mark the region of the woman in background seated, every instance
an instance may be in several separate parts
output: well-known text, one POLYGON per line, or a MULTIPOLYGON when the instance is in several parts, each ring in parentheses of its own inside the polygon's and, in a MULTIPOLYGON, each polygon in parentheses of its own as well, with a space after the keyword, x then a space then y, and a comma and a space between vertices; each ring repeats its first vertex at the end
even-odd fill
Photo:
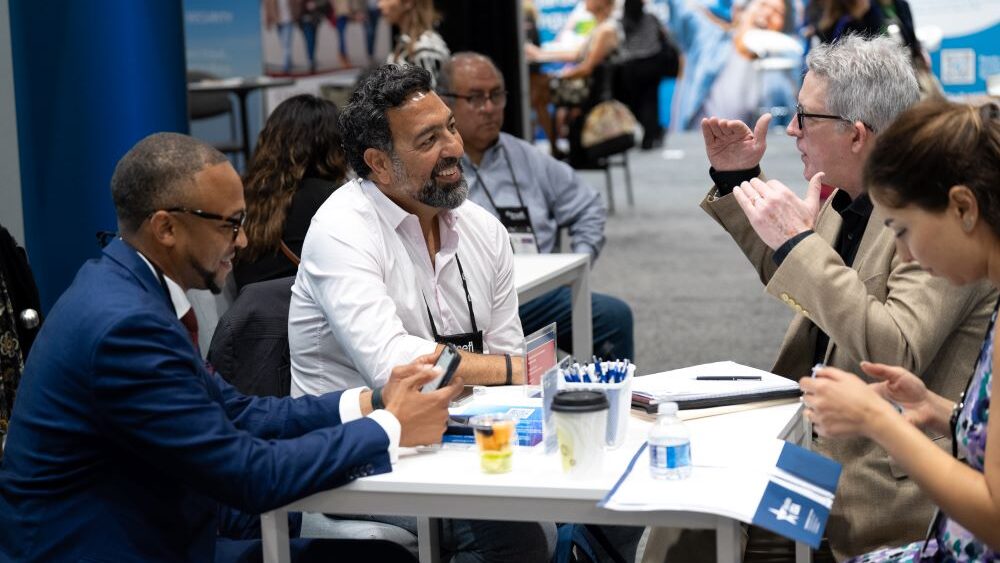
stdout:
POLYGON ((450 58, 450 52, 444 40, 434 29, 439 17, 434 8, 432 0, 378 0, 378 5, 382 15, 390 24, 399 27, 400 33, 386 62, 391 64, 419 66, 432 74, 432 87, 436 85, 443 64, 450 58))
MULTIPOLYGON (((988 445, 988 434, 1000 435, 1000 416, 989 419, 989 405, 993 387, 992 372, 999 358, 996 343, 996 310, 978 360, 959 403, 930 392, 918 377, 900 367, 862 362, 860 368, 877 382, 869 384, 852 374, 832 368, 818 370, 815 379, 801 379, 806 413, 818 435, 830 437, 864 436, 881 445, 940 508, 926 541, 867 554, 852 561, 994 561, 1000 559, 1000 447, 988 445), (952 456, 937 446, 924 432, 952 436, 952 456)), ((991 104, 981 108, 939 101, 921 103, 901 115, 878 139, 865 167, 865 182, 876 205, 876 213, 896 234, 901 257, 918 261, 922 267, 959 285, 986 281, 1000 288, 1000 110, 991 104)), ((966 366, 955 366, 955 377, 962 378, 966 366)))
POLYGON ((341 146, 337 108, 332 102, 310 95, 298 95, 284 101, 273 110, 259 136, 256 149, 244 180, 247 214, 244 229, 248 239, 247 247, 237 254, 233 277, 238 287, 251 283, 295 275, 303 241, 312 216, 328 197, 345 181, 347 166, 341 146))
MULTIPOLYGON (((584 120, 591 109, 599 103, 613 98, 613 77, 610 69, 604 63, 612 59, 618 50, 623 38, 622 22, 612 17, 615 0, 585 0, 585 9, 593 15, 595 22, 594 27, 578 51, 546 51, 530 43, 525 44, 525 57, 530 62, 568 62, 573 64, 557 74, 559 81, 586 80, 586 87, 579 83, 581 92, 585 92, 577 107, 572 107, 565 117, 557 115, 555 128, 560 129, 560 123, 564 121, 569 124, 570 164, 576 168, 585 168, 592 164, 584 154, 580 139, 584 120)), ((567 88, 573 84, 567 82, 559 88, 567 88)))

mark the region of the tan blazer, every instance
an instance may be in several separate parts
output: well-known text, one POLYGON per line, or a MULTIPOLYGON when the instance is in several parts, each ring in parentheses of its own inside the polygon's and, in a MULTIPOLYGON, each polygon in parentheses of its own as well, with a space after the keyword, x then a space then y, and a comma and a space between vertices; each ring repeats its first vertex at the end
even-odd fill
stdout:
MULTIPOLYGON (((996 290, 986 283, 957 288, 941 278, 932 277, 913 262, 905 263, 896 253, 895 236, 875 210, 870 218, 851 268, 845 265, 834 247, 842 222, 841 216, 831 207, 832 197, 822 206, 814 229, 816 233, 800 241, 778 267, 772 259, 773 252, 759 239, 733 196, 717 198, 714 186, 700 206, 727 230, 757 270, 767 292, 783 301, 797 313, 790 325, 772 371, 795 380, 808 374, 813 360, 818 326, 830 336, 824 363, 864 376, 858 363, 863 360, 900 365, 922 377, 930 390, 956 400, 974 367, 997 296, 996 290)), ((842 559, 885 546, 895 546, 924 538, 933 514, 933 505, 877 444, 865 439, 828 440, 816 437, 813 447, 843 464, 843 470, 826 533, 836 557, 842 559)), ((949 437, 940 437, 945 447, 949 437)))

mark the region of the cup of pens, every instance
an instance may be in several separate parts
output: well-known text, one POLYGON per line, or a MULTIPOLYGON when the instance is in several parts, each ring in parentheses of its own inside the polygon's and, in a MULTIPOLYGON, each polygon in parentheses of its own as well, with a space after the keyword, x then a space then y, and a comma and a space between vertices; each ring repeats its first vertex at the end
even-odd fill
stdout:
POLYGON ((581 364, 575 363, 562 370, 559 385, 561 390, 589 390, 603 392, 608 399, 607 421, 605 431, 605 444, 610 450, 619 447, 625 442, 631 406, 631 387, 636 367, 629 360, 617 361, 601 361, 596 358, 589 364, 581 364))
POLYGON ((492 413, 473 416, 468 422, 474 430, 475 441, 480 453, 480 467, 483 472, 492 474, 505 473, 511 471, 512 465, 512 453, 513 443, 516 439, 516 428, 517 420, 513 417, 506 413, 492 413))

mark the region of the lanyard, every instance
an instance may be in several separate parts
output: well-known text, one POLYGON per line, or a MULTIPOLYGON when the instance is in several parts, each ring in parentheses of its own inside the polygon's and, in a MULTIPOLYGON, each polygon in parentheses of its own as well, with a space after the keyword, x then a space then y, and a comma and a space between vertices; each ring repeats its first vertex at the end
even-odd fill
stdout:
MULTIPOLYGON (((521 207, 527 209, 523 199, 519 185, 506 149, 502 142, 498 142, 499 149, 503 154, 508 170, 513 181, 518 199, 521 207)), ((490 203, 499 214, 500 208, 498 207, 485 183, 479 170, 474 164, 473 169, 476 174, 476 183, 482 186, 484 192, 490 203)))
MULTIPOLYGON (((479 333, 478 329, 470 293, 468 289, 466 277, 459 258, 456 251, 455 258, 460 274, 462 283, 466 298, 472 326, 472 334, 479 333)), ((439 338, 439 334, 436 329, 432 314, 427 303, 426 298, 424 299, 431 325, 432 333, 436 342, 439 338)))

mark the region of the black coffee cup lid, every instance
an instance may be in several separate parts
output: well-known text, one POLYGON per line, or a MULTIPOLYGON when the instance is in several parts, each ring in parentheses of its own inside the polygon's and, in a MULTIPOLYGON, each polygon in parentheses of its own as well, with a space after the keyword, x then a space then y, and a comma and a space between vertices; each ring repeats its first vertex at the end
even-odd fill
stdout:
POLYGON ((606 395, 598 391, 563 391, 556 394, 553 400, 552 407, 552 411, 578 413, 593 412, 608 409, 609 405, 606 395))

